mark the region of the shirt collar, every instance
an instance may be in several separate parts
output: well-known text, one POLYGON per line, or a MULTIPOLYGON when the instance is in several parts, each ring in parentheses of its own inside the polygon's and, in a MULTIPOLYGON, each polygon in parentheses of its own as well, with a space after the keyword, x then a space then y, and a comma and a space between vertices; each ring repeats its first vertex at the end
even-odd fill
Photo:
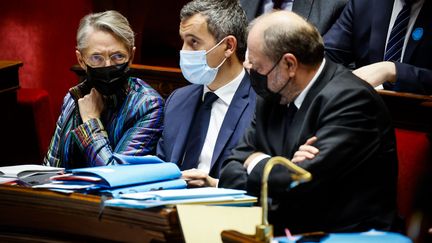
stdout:
MULTIPOLYGON (((243 68, 242 71, 232 80, 223 86, 219 88, 215 91, 214 92, 225 104, 230 105, 234 95, 238 88, 245 74, 245 70, 243 68)), ((204 86, 202 100, 204 99, 204 95, 211 90, 205 85, 204 86)))
POLYGON ((306 96, 313 84, 314 84, 321 73, 324 67, 326 61, 324 58, 318 70, 315 74, 314 76, 309 83, 305 88, 294 101, 295 106, 296 106, 299 110, 306 96))

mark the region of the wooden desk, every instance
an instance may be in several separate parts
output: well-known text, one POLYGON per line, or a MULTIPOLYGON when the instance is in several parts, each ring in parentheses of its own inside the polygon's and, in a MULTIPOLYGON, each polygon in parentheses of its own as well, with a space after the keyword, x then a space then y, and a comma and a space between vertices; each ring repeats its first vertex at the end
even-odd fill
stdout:
POLYGON ((19 61, 12 61, 0 60, 0 94, 7 92, 16 91, 19 87, 19 78, 18 71, 21 66, 23 66, 23 63, 19 61))
POLYGON ((0 185, 0 242, 8 242, 20 240, 26 240, 33 241, 40 240, 62 242, 103 242, 110 241, 133 242, 183 242, 176 210, 171 208, 144 210, 126 208, 106 207, 101 210, 101 198, 97 196, 78 194, 67 195, 49 191, 0 185))
POLYGON ((378 92, 386 104, 391 114, 393 122, 395 127, 404 129, 424 132, 428 133, 432 132, 432 96, 414 94, 410 93, 399 92, 384 90, 378 90, 378 92))
POLYGON ((7 127, 10 123, 10 118, 16 108, 17 104, 17 91, 19 88, 19 68, 24 64, 19 61, 12 61, 0 60, 0 114, 2 114, 2 119, 0 119, 0 127, 7 127), (3 118, 6 117, 6 119, 3 118))

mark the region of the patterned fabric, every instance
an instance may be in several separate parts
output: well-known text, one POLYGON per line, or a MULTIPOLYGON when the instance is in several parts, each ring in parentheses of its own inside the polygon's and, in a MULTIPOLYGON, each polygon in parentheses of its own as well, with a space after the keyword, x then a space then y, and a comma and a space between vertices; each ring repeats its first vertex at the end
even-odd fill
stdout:
POLYGON ((154 154, 155 147, 163 129, 163 111, 164 101, 157 92, 142 80, 135 78, 129 78, 127 89, 107 98, 105 104, 108 108, 102 114, 100 119, 92 119, 83 124, 80 117, 77 100, 89 91, 85 82, 70 89, 69 93, 65 96, 61 114, 56 125, 55 133, 53 137, 44 162, 47 165, 68 168, 75 168, 108 165, 122 163, 113 157, 113 152, 128 155, 141 155, 154 154))

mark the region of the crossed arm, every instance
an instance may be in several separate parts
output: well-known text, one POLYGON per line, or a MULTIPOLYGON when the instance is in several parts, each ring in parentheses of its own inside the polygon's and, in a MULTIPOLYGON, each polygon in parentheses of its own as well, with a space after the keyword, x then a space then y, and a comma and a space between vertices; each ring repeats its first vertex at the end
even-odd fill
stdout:
MULTIPOLYGON (((186 180, 189 187, 217 187, 218 179, 211 177, 205 172, 198 169, 192 169, 188 170, 182 171, 182 178, 186 180)), ((295 163, 300 163, 307 159, 312 159, 319 153, 319 149, 312 145, 318 140, 315 136, 308 139, 305 144, 301 145, 294 155, 291 161, 295 163)), ((243 166, 247 169, 253 159, 260 155, 264 155, 260 151, 255 153, 251 154, 245 162, 243 166)))

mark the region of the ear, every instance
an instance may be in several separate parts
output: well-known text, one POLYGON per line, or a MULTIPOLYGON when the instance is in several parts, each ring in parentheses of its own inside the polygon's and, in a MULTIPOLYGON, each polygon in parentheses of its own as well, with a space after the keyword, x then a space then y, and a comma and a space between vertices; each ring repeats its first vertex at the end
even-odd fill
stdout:
POLYGON ((237 47, 237 41, 235 37, 231 35, 230 35, 226 37, 226 44, 225 57, 230 57, 236 51, 237 47))
POLYGON ((291 77, 295 77, 294 76, 298 67, 298 61, 296 57, 291 53, 287 53, 283 55, 284 64, 287 66, 285 66, 289 73, 290 78, 291 77))
POLYGON ((82 69, 84 69, 86 72, 87 67, 80 52, 77 49, 75 53, 76 53, 77 60, 82 69))
POLYGON ((129 67, 132 63, 134 58, 135 50, 136 52, 136 47, 133 47, 131 51, 131 55, 129 59, 129 67))

